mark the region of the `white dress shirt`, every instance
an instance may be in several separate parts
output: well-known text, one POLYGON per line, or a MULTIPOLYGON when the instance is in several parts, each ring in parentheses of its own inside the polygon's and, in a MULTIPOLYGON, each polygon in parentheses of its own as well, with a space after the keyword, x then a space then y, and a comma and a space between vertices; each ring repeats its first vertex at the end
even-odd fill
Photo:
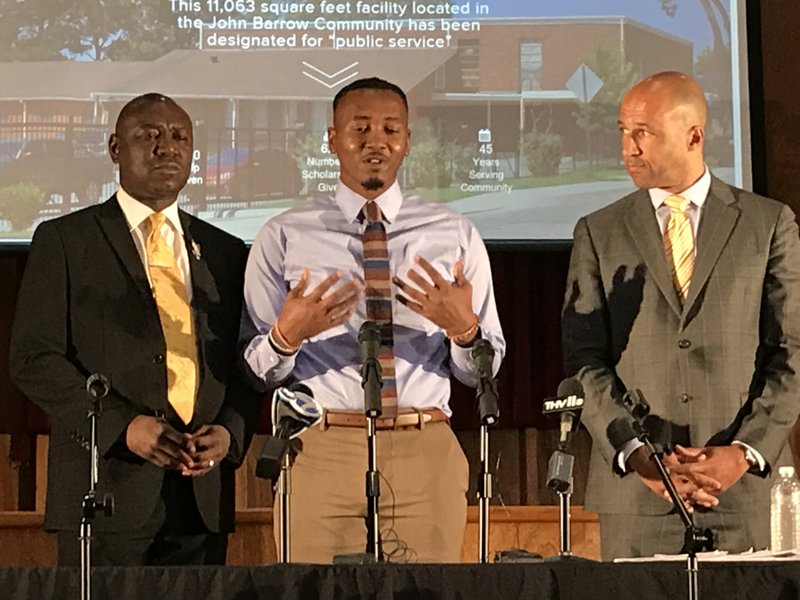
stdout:
MULTIPOLYGON (((143 264, 148 280, 152 287, 146 249, 146 239, 149 234, 148 218, 155 212, 150 207, 135 199, 120 187, 117 193, 117 200, 128 224, 135 245, 143 264)), ((161 230, 162 235, 173 252, 187 290, 189 300, 192 300, 192 292, 191 273, 187 248, 184 239, 184 235, 179 216, 177 200, 161 211, 166 218, 161 230)))

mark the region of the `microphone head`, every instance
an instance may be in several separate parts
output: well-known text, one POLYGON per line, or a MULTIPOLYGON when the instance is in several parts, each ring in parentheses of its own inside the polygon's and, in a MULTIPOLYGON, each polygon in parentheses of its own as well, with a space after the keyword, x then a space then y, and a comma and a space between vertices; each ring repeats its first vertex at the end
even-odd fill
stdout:
POLYGON ((480 357, 485 356, 492 360, 494 357, 495 351, 490 342, 484 339, 480 338, 475 340, 471 349, 470 354, 472 359, 475 360, 480 357))
POLYGON ((366 320, 361 326, 359 330, 358 339, 359 343, 363 343, 367 342, 372 343, 380 343, 381 333, 379 325, 375 321, 366 320))
POLYGON ((277 434, 279 428, 282 424, 290 426, 288 439, 292 439, 307 429, 319 423, 322 418, 322 407, 313 397, 310 388, 302 384, 295 384, 289 387, 278 387, 273 394, 272 411, 273 435, 277 434))
POLYGON ((303 394, 308 396, 312 398, 314 397, 313 391, 309 387, 303 383, 296 382, 288 386, 288 390, 296 394, 303 394))
POLYGON ((582 385, 576 378, 566 378, 560 382, 557 391, 557 396, 560 397, 574 396, 582 398, 584 393, 582 385))
POLYGON ((98 373, 94 373, 87 378, 86 385, 86 391, 92 398, 99 399, 103 398, 108 394, 110 387, 108 380, 103 374, 98 373))
POLYGON ((641 390, 633 389, 625 392, 622 399, 623 405, 630 414, 637 420, 642 420, 650 414, 650 407, 641 390))
POLYGON ((580 382, 573 378, 567 378, 560 383, 557 390, 557 396, 553 398, 546 398, 543 402, 543 407, 542 414, 546 415, 556 413, 571 412, 574 414, 581 409, 584 403, 583 393, 583 388, 580 382))

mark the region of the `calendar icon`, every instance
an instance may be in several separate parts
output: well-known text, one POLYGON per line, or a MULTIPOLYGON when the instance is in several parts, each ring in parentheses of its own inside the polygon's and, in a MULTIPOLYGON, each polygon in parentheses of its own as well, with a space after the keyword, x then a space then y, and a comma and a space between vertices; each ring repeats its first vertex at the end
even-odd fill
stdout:
POLYGON ((486 128, 483 128, 478 130, 478 143, 492 143, 492 134, 490 129, 486 128))

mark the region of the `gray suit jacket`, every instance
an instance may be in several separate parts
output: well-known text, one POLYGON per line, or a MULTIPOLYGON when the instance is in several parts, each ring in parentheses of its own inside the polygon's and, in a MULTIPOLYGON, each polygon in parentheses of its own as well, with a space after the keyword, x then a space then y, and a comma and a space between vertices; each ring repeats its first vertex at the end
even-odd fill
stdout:
MULTIPOLYGON (((729 186, 714 177, 698 226, 696 262, 687 300, 682 307, 667 265, 658 224, 647 190, 640 190, 580 220, 576 226, 563 317, 563 337, 566 373, 577 377, 585 389, 583 421, 594 438, 585 507, 601 513, 658 515, 668 513, 672 506, 655 495, 634 475, 620 478, 612 469, 613 457, 633 434, 630 418, 620 402, 625 389, 641 389, 654 414, 664 419, 663 437, 667 442, 697 445, 726 445, 737 439, 754 447, 772 467, 777 464, 800 411, 798 380, 800 363, 800 240, 792 211, 784 204, 729 186)), ((770 480, 748 473, 720 497, 719 512, 768 511, 770 480)))

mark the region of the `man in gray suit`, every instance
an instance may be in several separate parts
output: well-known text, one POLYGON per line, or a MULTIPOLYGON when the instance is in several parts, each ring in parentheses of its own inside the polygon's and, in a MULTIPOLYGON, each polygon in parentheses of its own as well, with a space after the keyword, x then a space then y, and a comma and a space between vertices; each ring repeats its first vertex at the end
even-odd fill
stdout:
POLYGON ((710 173, 703 158, 707 106, 703 92, 691 78, 671 71, 649 77, 632 88, 621 103, 619 123, 625 167, 640 190, 580 220, 576 226, 563 317, 563 338, 566 372, 581 381, 585 391, 584 420, 593 440, 585 507, 600 514, 602 554, 605 561, 620 556, 647 556, 657 552, 676 553, 682 548, 683 528, 621 402, 626 390, 639 388, 654 414, 651 433, 668 451, 663 457, 683 501, 693 510, 696 527, 712 529, 717 547, 733 552, 768 546, 770 473, 789 457, 785 442, 800 413, 798 378, 800 364, 800 242, 793 212, 786 205, 725 184, 710 173))

